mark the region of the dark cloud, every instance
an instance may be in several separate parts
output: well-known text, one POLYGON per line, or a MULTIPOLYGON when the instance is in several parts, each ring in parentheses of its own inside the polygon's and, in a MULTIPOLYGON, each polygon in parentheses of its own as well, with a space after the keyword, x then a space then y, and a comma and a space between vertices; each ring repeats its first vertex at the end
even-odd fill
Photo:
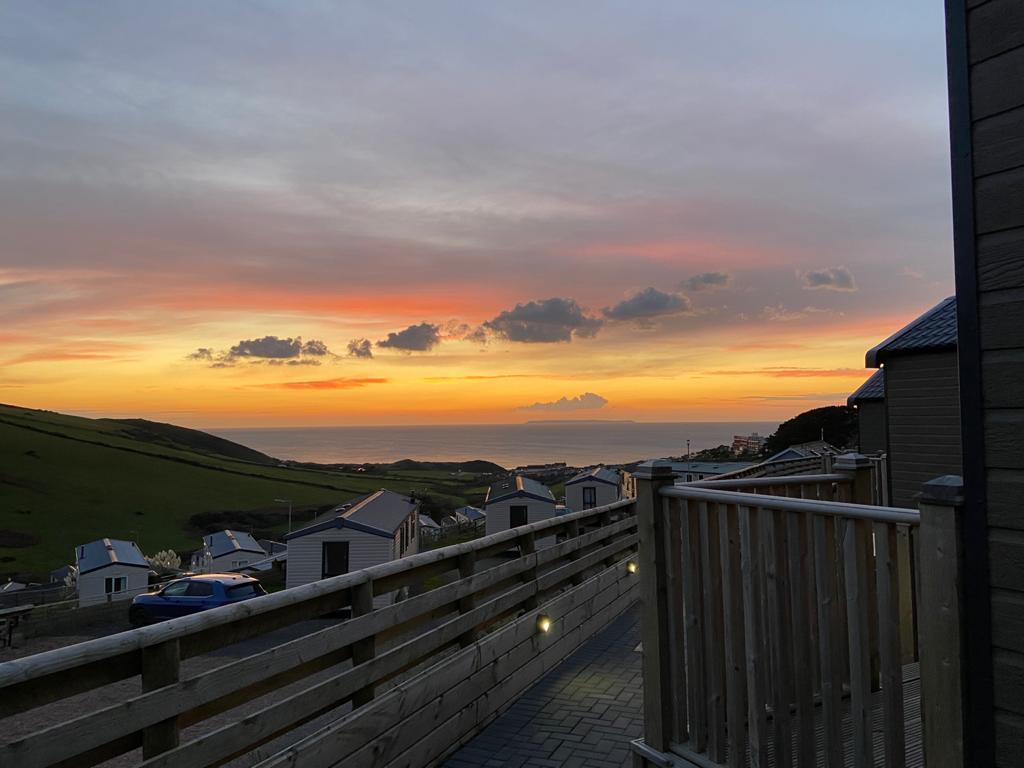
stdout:
POLYGON ((613 306, 602 310, 605 317, 612 320, 629 321, 635 321, 642 325, 649 326, 653 318, 685 312, 691 310, 691 304, 688 298, 680 294, 668 293, 649 287, 624 300, 613 306))
POLYGON ((276 359, 297 357, 301 354, 303 346, 301 338, 281 338, 274 336, 266 336, 259 339, 242 340, 230 348, 228 355, 234 358, 265 358, 276 359))
POLYGON ((390 348, 405 351, 428 351, 441 342, 439 326, 424 322, 417 325, 413 325, 401 331, 389 333, 386 339, 377 341, 376 345, 380 348, 390 348))
POLYGON ((809 290, 816 290, 821 289, 845 292, 856 291, 857 287, 852 273, 844 266, 827 268, 822 270, 814 270, 806 272, 801 275, 802 287, 809 290))
POLYGON ((522 411, 570 411, 599 409, 607 405, 609 401, 600 395, 591 392, 587 392, 575 397, 563 397, 555 401, 547 402, 536 402, 530 405, 516 409, 522 411))
POLYGON ((302 345, 302 354, 314 356, 326 356, 330 353, 325 343, 319 340, 309 340, 302 345))
POLYGON ((373 358, 372 346, 370 340, 365 338, 359 338, 349 341, 347 346, 348 356, 359 358, 373 358))
POLYGON ((333 356, 328 347, 323 341, 317 340, 302 341, 301 337, 280 337, 270 335, 257 339, 243 339, 225 351, 211 348, 199 348, 188 355, 186 359, 209 362, 213 368, 225 368, 232 367, 241 363, 256 364, 303 366, 315 366, 321 364, 322 359, 333 356))
POLYGON ((680 289, 691 291, 698 291, 708 289, 713 289, 726 287, 731 282, 731 275, 721 272, 704 272, 690 277, 680 283, 680 289))
POLYGON ((587 316, 580 305, 574 299, 560 298, 551 298, 516 305, 514 309, 501 312, 497 317, 484 323, 483 328, 502 338, 515 342, 532 343, 570 342, 573 337, 589 338, 595 336, 604 322, 600 319, 587 316))

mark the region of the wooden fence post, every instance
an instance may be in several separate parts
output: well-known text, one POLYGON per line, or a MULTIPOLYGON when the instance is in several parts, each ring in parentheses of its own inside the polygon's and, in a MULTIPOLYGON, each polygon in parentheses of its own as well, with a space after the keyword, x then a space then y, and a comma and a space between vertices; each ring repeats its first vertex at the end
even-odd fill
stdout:
MULTIPOLYGON (((533 531, 529 531, 519 537, 519 549, 521 557, 527 557, 536 554, 536 538, 533 531)), ((528 597, 523 601, 523 609, 528 612, 536 609, 539 603, 538 594, 534 593, 528 597)), ((524 583, 536 582, 537 576, 537 569, 535 566, 524 571, 520 579, 524 583)))
POLYGON ((963 482, 959 476, 947 475, 925 483, 919 501, 921 520, 919 536, 919 639, 925 760, 929 768, 963 768, 965 756, 963 744, 964 728, 963 642, 964 638, 963 610, 961 601, 962 583, 962 557, 960 535, 963 501, 963 482))
MULTIPOLYGON (((872 529, 870 525, 855 525, 851 520, 846 523, 858 530, 863 540, 855 550, 861 554, 861 561, 857 566, 867 577, 865 587, 867 592, 861 596, 861 600, 866 601, 869 659, 870 684, 872 690, 880 690, 881 668, 877 606, 877 587, 875 579, 876 569, 872 529)), ((834 465, 835 471, 851 477, 849 501, 856 504, 872 505, 874 500, 874 472, 871 460, 862 454, 852 452, 837 456, 834 465)), ((859 631, 852 627, 850 631, 859 631)))
MULTIPOLYGON (((470 551, 458 556, 458 569, 460 579, 465 579, 474 575, 476 568, 476 551, 470 551)), ((476 608, 476 593, 461 598, 458 603, 459 614, 465 614, 476 608)), ((460 647, 464 648, 474 643, 478 638, 479 634, 475 628, 463 634, 459 639, 460 647)))
POLYGON ((856 504, 871 505, 873 501, 873 473, 871 460, 862 454, 852 452, 839 455, 834 462, 834 472, 850 475, 851 481, 851 501, 856 504))
MULTIPOLYGON (((144 693, 179 682, 180 676, 180 652, 179 643, 176 639, 145 647, 141 651, 141 669, 142 689, 144 693)), ((143 758, 147 759, 176 747, 179 743, 179 732, 178 717, 173 717, 143 729, 143 758)))
MULTIPOLYGON (((369 579, 352 587, 351 610, 353 618, 367 614, 374 610, 373 579, 369 579)), ((376 639, 373 635, 352 644, 352 662, 353 666, 372 660, 376 654, 376 639)), ((373 685, 369 685, 355 692, 352 697, 352 704, 353 708, 365 705, 372 701, 375 690, 373 685)))
POLYGON ((648 747, 664 752, 668 750, 673 721, 671 681, 669 599, 669 568, 678 565, 666 563, 666 531, 660 487, 674 483, 671 465, 665 461, 659 460, 642 463, 635 472, 637 497, 636 507, 638 520, 641 622, 643 658, 644 740, 648 747))

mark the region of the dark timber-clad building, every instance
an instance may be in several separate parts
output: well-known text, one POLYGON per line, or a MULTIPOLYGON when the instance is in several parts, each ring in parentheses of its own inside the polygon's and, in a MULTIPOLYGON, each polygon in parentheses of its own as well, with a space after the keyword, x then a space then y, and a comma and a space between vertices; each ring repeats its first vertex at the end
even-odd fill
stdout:
MULTIPOLYGON (((955 298, 951 296, 869 351, 866 356, 867 367, 885 367, 883 376, 885 421, 890 503, 894 506, 914 508, 923 483, 942 475, 961 473, 961 439, 957 355, 957 323, 955 298)), ((851 399, 873 382, 873 376, 851 399)))
POLYGON ((964 459, 965 507, 962 525, 967 650, 965 655, 967 763, 972 766, 1020 766, 1024 760, 1024 450, 1020 449, 1024 426, 1024 3, 1020 0, 946 0, 955 265, 959 326, 960 386, 964 459))
POLYGON ((865 454, 885 453, 887 449, 887 425, 884 380, 884 369, 879 369, 868 378, 847 400, 847 405, 856 408, 858 417, 858 450, 865 454))

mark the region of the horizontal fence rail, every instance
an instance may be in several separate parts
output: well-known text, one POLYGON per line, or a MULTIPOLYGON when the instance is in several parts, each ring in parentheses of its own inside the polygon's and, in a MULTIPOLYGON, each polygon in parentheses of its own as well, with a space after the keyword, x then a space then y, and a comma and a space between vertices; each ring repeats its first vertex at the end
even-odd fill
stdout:
POLYGON ((905 705, 904 667, 917 659, 917 623, 914 578, 919 511, 851 503, 870 494, 866 462, 859 463, 859 472, 703 481, 676 485, 658 481, 651 511, 640 510, 641 563, 657 562, 656 573, 644 575, 665 592, 661 603, 651 602, 664 621, 650 620, 651 632, 645 635, 645 685, 648 663, 661 665, 659 706, 645 708, 645 750, 673 751, 698 765, 834 767, 882 765, 903 768, 921 744, 908 746, 905 705))
MULTIPOLYGON (((337 710, 339 718, 375 717, 381 733, 399 724, 379 717, 399 717, 398 710, 382 703, 408 683, 401 681, 403 673, 420 674, 417 690, 445 691, 432 677, 433 664, 462 666, 467 676, 476 664, 478 675, 495 674, 493 665, 544 651, 543 659, 550 663, 559 647, 537 648, 533 612, 548 611, 555 626, 563 626, 567 636, 552 640, 565 646, 633 599, 627 559, 634 559, 638 538, 633 501, 627 500, 438 549, 232 605, 0 664, 0 719, 22 714, 26 711, 131 678, 140 684, 134 693, 119 693, 107 706, 82 707, 83 714, 0 746, 0 764, 27 768, 50 765, 90 766, 142 746, 146 766, 208 766, 242 755, 322 715, 337 710), (352 616, 319 630, 185 678, 180 672, 180 661, 346 607, 352 616), (331 673, 228 721, 205 735, 189 736, 186 728, 327 669, 331 673), (373 609, 373 598, 439 578, 451 581, 385 607, 373 609), (537 549, 535 542, 555 535, 557 544, 537 549), (491 667, 482 666, 484 650, 496 654, 491 667), (337 708, 351 703, 350 714, 337 708)), ((306 740, 301 765, 333 764, 319 742, 306 740)), ((437 744, 438 756, 458 743, 453 744, 437 744)), ((448 677, 447 685, 463 685, 461 678, 448 677)), ((390 764, 378 755, 368 764, 390 764)), ((471 729, 474 725, 464 714, 460 723, 471 729)))

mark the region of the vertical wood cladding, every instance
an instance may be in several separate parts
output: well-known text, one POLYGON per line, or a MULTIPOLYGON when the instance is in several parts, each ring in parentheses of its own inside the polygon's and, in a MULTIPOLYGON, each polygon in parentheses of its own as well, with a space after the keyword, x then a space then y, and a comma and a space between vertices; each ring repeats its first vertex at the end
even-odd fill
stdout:
POLYGON ((979 377, 982 394, 981 418, 976 426, 968 423, 978 406, 965 400, 964 455, 981 457, 978 476, 968 467, 967 482, 985 487, 992 639, 995 765, 1020 766, 1024 729, 1024 578, 1020 574, 1024 564, 1024 402, 1024 0, 948 0, 948 21, 961 27, 966 11, 966 56, 954 30, 950 34, 951 123, 953 140, 955 225, 958 236, 969 235, 957 248, 959 290, 962 308, 976 308, 977 343, 963 364, 979 368, 961 375, 979 377), (970 173, 958 176, 958 135, 962 138, 970 125, 970 173), (967 92, 955 82, 966 66, 967 92))
POLYGON ((962 469, 957 354, 951 351, 898 356, 886 362, 885 373, 889 468, 891 502, 894 506, 914 508, 923 483, 946 474, 961 474, 962 469))

